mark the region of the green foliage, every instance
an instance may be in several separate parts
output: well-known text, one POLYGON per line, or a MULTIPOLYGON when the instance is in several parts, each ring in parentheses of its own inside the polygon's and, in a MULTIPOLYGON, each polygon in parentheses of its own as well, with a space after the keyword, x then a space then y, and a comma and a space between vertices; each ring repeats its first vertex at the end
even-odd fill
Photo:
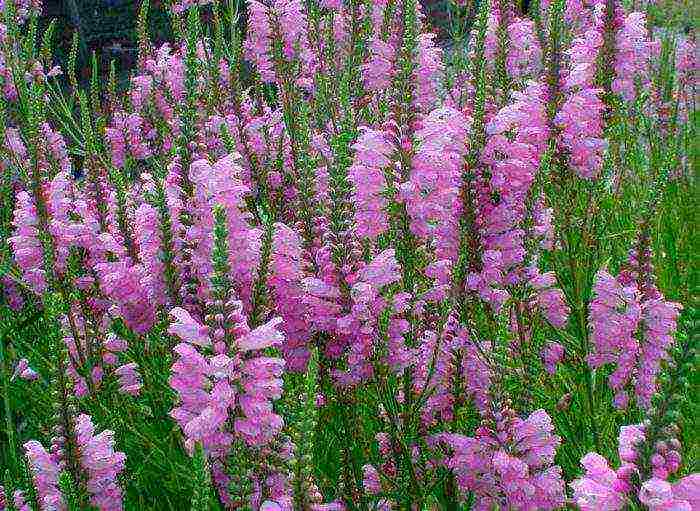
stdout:
MULTIPOLYGON (((517 361, 505 351, 509 317, 474 307, 463 314, 493 339, 500 384, 521 409, 547 409, 564 441, 557 458, 568 480, 580 473, 579 459, 592 449, 615 460, 619 426, 649 420, 657 432, 673 423, 680 429, 688 473, 698 471, 700 419, 698 364, 699 318, 696 228, 698 187, 692 173, 677 171, 684 165, 697 168, 697 115, 672 139, 657 131, 644 107, 644 97, 634 104, 625 105, 611 97, 606 136, 610 143, 604 174, 618 179, 591 181, 564 179, 563 163, 551 151, 545 156, 539 188, 551 201, 562 246, 541 256, 543 265, 557 269, 557 278, 573 308, 571 324, 562 330, 536 323, 533 338, 517 361), (685 304, 674 361, 663 368, 663 390, 649 415, 634 407, 622 412, 614 408, 604 371, 589 369, 584 356, 590 351, 587 319, 593 279, 598 268, 620 269, 642 220, 650 222, 658 285, 666 297, 685 304), (553 338, 565 345, 568 360, 553 377, 544 372, 538 350, 553 338), (691 162, 680 161, 683 153, 691 155, 691 162)), ((324 334, 318 334, 307 374, 285 376, 285 396, 277 405, 288 420, 284 430, 298 447, 291 464, 298 495, 315 481, 326 496, 346 499, 362 510, 370 509, 362 484, 362 465, 382 461, 373 438, 390 423, 392 438, 399 439, 394 462, 401 468, 393 498, 406 509, 419 502, 423 509, 451 509, 448 480, 432 493, 418 484, 410 447, 421 439, 420 419, 415 412, 430 392, 399 402, 395 396, 410 382, 410 371, 364 390, 337 391, 328 375, 333 366, 323 355, 324 334), (328 403, 319 410, 315 400, 321 395, 328 403)), ((241 103, 246 94, 287 98, 282 107, 293 147, 290 164, 305 204, 304 233, 307 248, 314 243, 314 169, 328 163, 330 222, 334 233, 346 228, 352 214, 348 174, 360 120, 371 115, 367 107, 356 107, 359 65, 367 56, 364 26, 354 26, 352 56, 336 78, 319 78, 319 106, 308 104, 291 82, 284 91, 264 88, 259 82, 244 90, 249 77, 241 58, 240 11, 216 5, 214 28, 202 23, 198 8, 190 9, 182 35, 186 43, 186 99, 181 106, 185 121, 183 138, 173 142, 186 167, 192 154, 187 143, 206 112, 198 108, 201 77, 217 82, 217 56, 229 56, 234 102, 241 103), (332 163, 309 154, 316 107, 330 113, 332 163), (206 34, 213 35, 215 58, 199 59, 196 44, 206 34)), ((164 313, 147 336, 137 336, 117 319, 109 327, 129 342, 128 359, 139 364, 144 389, 138 399, 119 392, 115 376, 105 377, 100 393, 80 403, 102 428, 115 430, 117 447, 126 453, 125 510, 219 510, 212 486, 211 471, 200 443, 189 457, 180 430, 170 415, 176 400, 168 381, 174 357, 164 313)), ((0 302, 0 446, 0 467, 5 468, 5 493, 14 488, 31 488, 20 445, 32 437, 48 445, 57 391, 67 406, 68 392, 60 315, 66 312, 71 292, 52 282, 52 290, 43 304, 21 290, 29 304, 17 312, 0 302), (26 356, 40 376, 32 385, 13 377, 13 363, 26 356)), ((54 84, 23 86, 19 109, 31 120, 26 139, 37 141, 37 126, 49 115, 70 135, 70 152, 86 159, 86 177, 97 188, 100 176, 89 172, 90 157, 99 158, 106 119, 104 95, 111 101, 118 95, 117 65, 110 65, 109 79, 103 79, 99 53, 92 53, 89 93, 78 91, 80 59, 78 39, 75 34, 65 68, 72 93, 67 99, 54 84), (37 100, 46 92, 52 99, 45 113, 37 100)), ((477 56, 471 63, 458 51, 452 68, 476 77, 471 148, 464 178, 469 179, 485 140, 486 97, 490 83, 483 57, 489 10, 485 1, 463 13, 450 6, 452 28, 459 31, 459 44, 470 42, 477 56), (473 24, 477 38, 467 42, 473 24)), ((175 263, 175 238, 163 182, 162 161, 139 161, 137 170, 156 174, 155 187, 146 193, 147 202, 157 210, 168 294, 177 304, 180 280, 175 263)), ((261 268, 255 282, 251 328, 262 323, 269 297, 266 284, 275 218, 272 190, 262 187, 248 205, 262 228, 261 268)), ((380 108, 400 108, 411 103, 417 31, 414 0, 405 0, 392 7, 409 9, 393 97, 380 108)), ((108 20, 119 28, 111 32, 97 21, 84 29, 105 29, 110 37, 131 37, 136 30, 142 58, 160 16, 144 1, 135 27, 135 4, 108 20)), ((216 207, 212 255, 216 298, 224 301, 231 288, 226 210, 216 207)), ((130 224, 127 191, 131 174, 100 160, 115 189, 116 218, 126 246, 134 250, 136 234, 130 224)), ((4 171, 0 176, 0 273, 19 284, 5 241, 10 234, 13 207, 10 176, 4 171)), ((563 0, 553 0, 548 17, 546 59, 553 91, 558 87, 560 48, 566 29, 562 18, 563 0)), ((399 255, 406 268, 422 263, 400 204, 392 204, 392 235, 403 240, 399 255)), ((253 463, 243 446, 235 443, 231 457, 233 487, 250 493, 253 463)), ((69 510, 86 509, 79 482, 69 470, 61 473, 60 482, 69 510)), ((455 280, 462 281, 469 271, 471 232, 478 219, 467 215, 462 220, 462 258, 455 280)), ((673 49, 669 42, 663 47, 665 61, 656 78, 668 97, 673 89, 673 49)), ((454 430, 473 431, 480 418, 471 404, 457 404, 454 430)), ((52 37, 61 29, 52 24, 43 34, 40 51, 28 43, 22 54, 52 61, 52 37)), ((222 142, 228 153, 238 149, 228 128, 222 130, 222 142)), ((5 138, 7 109, 0 103, 0 140, 5 138)), ((504 54, 499 53, 498 82, 506 84, 504 54)), ((342 262, 346 246, 335 245, 334 262, 342 262)), ((412 111, 397 111, 401 121, 410 124, 412 111)), ((216 91, 208 91, 207 107, 217 103, 216 91)), ((409 278, 400 285, 411 290, 419 279, 409 278)), ((51 250, 46 250, 46 267, 55 264, 51 250)), ((286 66, 278 46, 276 66, 286 66)), ((474 211, 469 197, 464 197, 466 211, 474 211)), ((33 176, 19 176, 27 184, 33 176)), ((309 503, 296 502, 298 510, 309 503)))
POLYGON ((190 511, 209 511, 211 508, 210 503, 212 490, 211 485, 211 478, 207 460, 200 442, 195 446, 195 451, 192 460, 193 468, 194 487, 190 511))
POLYGON ((76 491, 75 485, 69 473, 65 471, 59 475, 59 487, 66 501, 67 511, 80 511, 85 508, 81 506, 76 491))

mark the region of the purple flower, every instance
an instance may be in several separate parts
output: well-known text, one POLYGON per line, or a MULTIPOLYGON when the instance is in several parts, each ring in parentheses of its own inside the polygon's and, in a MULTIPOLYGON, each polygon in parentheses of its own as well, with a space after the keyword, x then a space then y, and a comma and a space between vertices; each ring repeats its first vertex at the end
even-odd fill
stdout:
POLYGON ((49 511, 55 509, 62 510, 66 508, 62 495, 58 487, 58 478, 60 470, 59 465, 59 460, 54 456, 48 453, 40 443, 34 440, 30 440, 24 444, 24 448, 29 464, 30 471, 32 475, 33 481, 37 493, 37 497, 41 511, 49 511))
POLYGON ((565 351, 563 346, 558 343, 554 342, 546 345, 544 349, 542 350, 541 355, 546 371, 550 374, 555 374, 557 364, 563 360, 565 351))
POLYGON ((89 416, 82 414, 76 418, 75 430, 80 457, 80 465, 87 475, 87 489, 90 496, 90 503, 101 511, 122 511, 122 492, 117 477, 124 469, 126 457, 124 452, 114 452, 114 432, 107 430, 95 435, 95 428, 89 416))
POLYGON ((168 333, 176 336, 183 340, 198 346, 211 346, 211 341, 208 335, 208 328, 200 324, 192 318, 189 312, 184 309, 179 307, 172 308, 169 315, 175 319, 168 329, 168 333))

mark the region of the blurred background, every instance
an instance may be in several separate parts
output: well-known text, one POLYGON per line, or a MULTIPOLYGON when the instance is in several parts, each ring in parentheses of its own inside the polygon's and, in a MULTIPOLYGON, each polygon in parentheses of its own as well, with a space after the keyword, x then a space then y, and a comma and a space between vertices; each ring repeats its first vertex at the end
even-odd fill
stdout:
MULTIPOLYGON (((137 41, 136 22, 142 0, 43 0, 42 28, 54 18, 57 23, 54 42, 56 63, 65 66, 73 35, 77 29, 83 42, 78 63, 85 79, 89 75, 89 58, 94 50, 104 73, 108 69, 110 60, 114 59, 118 69, 125 79, 135 62, 137 41)), ((436 34, 445 47, 449 47, 450 3, 454 10, 458 4, 469 20, 477 10, 480 0, 419 0, 426 15, 426 22, 436 34)), ((687 29, 697 22, 697 18, 686 14, 692 11, 693 0, 620 0, 631 6, 641 3, 650 4, 651 26, 660 22, 672 12, 686 16, 687 29), (654 9, 659 6, 653 4, 664 4, 664 8, 654 9)), ((148 21, 151 40, 157 45, 172 39, 168 6, 171 0, 150 0, 148 21)), ((517 12, 526 13, 532 0, 513 0, 517 12)), ((246 0, 234 0, 245 11, 246 0)), ((203 17, 211 10, 203 8, 203 17)))
MULTIPOLYGON (((65 63, 71 44, 74 31, 78 30, 84 42, 80 62, 84 73, 89 73, 87 60, 84 54, 90 55, 94 50, 98 54, 100 63, 106 68, 112 58, 116 61, 118 69, 129 70, 135 62, 137 41, 136 30, 136 20, 142 0, 43 0, 43 13, 41 25, 45 27, 52 19, 56 19, 56 58, 59 64, 65 63)), ((168 0, 151 0, 149 11, 149 32, 154 42, 158 43, 170 40, 172 36, 170 29, 168 9, 168 0)), ((448 34, 448 9, 450 0, 421 0, 429 24, 442 40, 446 39, 448 34)), ((467 9, 476 7, 478 0, 462 2, 467 9)), ((240 5, 244 8, 246 2, 241 0, 240 5)))

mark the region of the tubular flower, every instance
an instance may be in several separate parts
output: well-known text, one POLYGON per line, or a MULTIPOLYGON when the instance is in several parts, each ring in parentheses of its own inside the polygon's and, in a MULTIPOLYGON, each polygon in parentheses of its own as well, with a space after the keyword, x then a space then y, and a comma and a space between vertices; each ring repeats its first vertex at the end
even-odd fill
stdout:
POLYGON ((649 41, 646 23, 646 14, 639 12, 633 12, 625 16, 622 25, 616 35, 615 61, 614 65, 616 76, 612 84, 612 90, 618 93, 626 100, 632 100, 636 95, 636 81, 648 81, 649 72, 652 56, 660 51, 660 45, 658 41, 649 41))
POLYGON ((383 195, 387 187, 385 168, 390 165, 390 157, 394 149, 384 132, 365 129, 361 136, 353 146, 355 153, 353 164, 348 170, 348 177, 353 185, 353 193, 352 198, 354 206, 355 228, 357 236, 375 239, 388 229, 388 220, 386 210, 387 202, 383 195))
POLYGON ((161 305, 166 302, 165 291, 165 283, 163 278, 164 266, 161 257, 161 245, 158 216, 157 210, 148 204, 142 204, 136 211, 134 216, 135 230, 138 245, 139 257, 144 269, 145 287, 153 303, 161 305))
MULTIPOLYGON (((190 227, 187 234, 189 241, 195 244, 193 260, 200 282, 209 282, 213 269, 211 261, 211 252, 213 245, 214 207, 218 205, 225 207, 227 218, 230 275, 242 300, 247 304, 251 298, 253 284, 259 264, 262 233, 259 228, 251 228, 249 221, 252 215, 244 209, 244 197, 250 190, 240 181, 241 169, 237 162, 238 154, 230 154, 212 164, 205 160, 194 161, 190 167, 190 179, 195 188, 194 212, 197 222, 190 227)), ((199 290, 206 296, 210 290, 203 288, 199 290)))
POLYGON ((418 38, 417 61, 414 73, 416 85, 416 94, 414 100, 414 104, 420 112, 427 113, 436 107, 438 99, 438 90, 440 85, 444 67, 442 56, 442 50, 435 43, 435 34, 427 33, 423 33, 418 38))
POLYGON ((415 134, 420 144, 413 159, 411 173, 408 181, 401 186, 401 194, 411 221, 411 231, 420 238, 432 240, 436 243, 436 257, 440 260, 448 260, 455 263, 459 244, 459 230, 458 221, 461 209, 459 194, 463 158, 467 150, 466 143, 470 129, 471 121, 460 112, 450 108, 442 108, 432 111, 422 122, 422 128, 415 134))
POLYGON ((23 273, 23 279, 35 293, 41 294, 46 287, 45 272, 43 268, 43 249, 39 237, 37 212, 33 201, 29 194, 23 191, 16 195, 17 204, 15 208, 13 224, 16 234, 8 239, 13 250, 14 258, 23 273))
POLYGON ((378 319, 380 313, 388 307, 387 301, 381 294, 385 287, 397 282, 401 276, 393 248, 379 254, 368 264, 357 272, 350 292, 351 304, 349 313, 338 318, 335 327, 337 336, 342 339, 345 348, 348 369, 344 371, 334 369, 333 374, 341 385, 354 385, 370 377, 373 371, 372 360, 379 342, 378 319))
POLYGON ((561 440, 553 434, 554 427, 548 415, 542 410, 535 411, 525 420, 515 417, 511 411, 506 410, 496 415, 496 430, 481 426, 474 437, 466 437, 455 434, 443 434, 441 438, 453 451, 446 461, 448 467, 454 470, 459 488, 464 492, 472 492, 476 498, 475 509, 486 510, 496 507, 523 510, 535 509, 552 510, 560 508, 565 503, 564 484, 560 467, 554 465, 554 456, 561 440))
POLYGON ((247 59, 255 64, 258 72, 263 80, 269 83, 274 82, 275 78, 272 61, 269 54, 272 46, 271 38, 272 34, 269 22, 268 7, 261 3, 255 0, 248 0, 248 10, 249 22, 246 40, 244 44, 244 54, 247 59))
POLYGON ((534 79, 541 70, 542 60, 542 52, 535 31, 535 25, 533 21, 526 19, 515 19, 508 26, 508 37, 509 43, 508 52, 506 58, 506 66, 508 74, 512 77, 518 79, 534 79))
POLYGON ((634 475, 639 475, 639 460, 638 446, 646 440, 644 428, 638 425, 622 426, 618 439, 618 449, 621 465, 614 471, 604 457, 592 452, 585 455, 581 460, 581 464, 585 471, 584 475, 570 483, 573 490, 573 500, 582 511, 592 511, 596 510, 615 511, 625 509, 633 495, 648 509, 655 511, 694 511, 700 502, 700 474, 691 474, 673 483, 667 482, 668 475, 678 470, 680 463, 680 456, 677 451, 669 450, 669 445, 681 446, 676 438, 668 442, 660 441, 656 443, 655 451, 650 460, 653 469, 650 478, 636 482, 634 475))
POLYGON ((179 321, 171 326, 170 332, 184 341, 174 348, 179 357, 172 367, 171 387, 178 392, 181 404, 170 413, 181 426, 186 437, 186 445, 190 450, 198 440, 212 457, 219 458, 225 455, 232 442, 234 432, 245 440, 248 445, 259 446, 267 444, 282 428, 282 418, 273 412, 271 401, 281 396, 282 374, 284 363, 281 359, 257 355, 262 349, 282 344, 283 336, 278 328, 281 318, 276 319, 249 331, 239 300, 230 303, 229 319, 234 326, 235 342, 229 348, 229 355, 222 353, 206 357, 196 347, 212 346, 212 342, 201 325, 182 309, 174 308, 170 314, 179 321), (233 416, 233 433, 228 429, 229 416, 233 416))
POLYGON ((119 388, 121 392, 135 396, 139 395, 142 384, 140 375, 138 371, 138 365, 132 362, 121 366, 116 369, 115 372, 119 379, 119 388))
POLYGON ((37 497, 41 511, 65 510, 66 506, 64 502, 63 497, 58 487, 58 478, 60 470, 59 465, 59 460, 53 455, 48 453, 41 444, 34 439, 24 444, 24 448, 29 464, 30 471, 32 475, 33 481, 37 493, 37 497))
POLYGON ((87 489, 90 496, 90 503, 101 511, 119 511, 123 509, 122 502, 122 491, 116 477, 123 471, 126 458, 124 452, 114 452, 114 431, 107 430, 95 435, 95 428, 90 417, 82 413, 76 419, 75 430, 78 447, 80 454, 80 463, 87 476, 87 489))
POLYGON ((609 377, 610 387, 616 392, 615 405, 624 409, 628 402, 627 387, 633 387, 637 402, 643 408, 649 407, 652 396, 656 388, 656 378, 662 362, 674 340, 671 334, 675 331, 680 305, 662 300, 657 291, 646 297, 640 293, 636 282, 623 273, 616 279, 602 269, 597 276, 594 288, 594 298, 591 303, 589 318, 594 349, 588 358, 589 365, 594 368, 610 363, 617 364, 616 370, 609 377))
POLYGON ((369 45, 369 49, 370 55, 368 60, 362 67, 363 76, 365 88, 371 92, 377 92, 384 91, 390 87, 396 72, 395 68, 396 52, 395 48, 389 43, 377 38, 373 38, 369 45))
POLYGON ((561 142, 568 153, 570 164, 578 176, 585 179, 594 179, 598 176, 602 167, 603 153, 607 147, 607 143, 603 138, 602 114, 605 106, 599 97, 601 91, 598 89, 586 88, 571 95, 562 106, 555 118, 555 122, 561 130, 561 142))
POLYGON ((272 250, 270 266, 272 271, 267 281, 274 292, 276 310, 283 320, 281 327, 285 334, 285 341, 282 348, 289 371, 304 371, 307 365, 310 353, 306 344, 309 338, 309 326, 306 318, 307 314, 307 307, 304 300, 303 278, 306 261, 303 253, 301 237, 291 229, 279 222, 275 227, 275 232, 272 243, 272 250))
POLYGON ((609 378, 610 387, 617 392, 616 401, 620 407, 626 406, 627 396, 623 389, 625 384, 631 376, 639 351, 639 343, 635 336, 641 317, 641 307, 636 286, 623 287, 615 278, 605 271, 599 271, 594 286, 594 298, 590 305, 591 338, 594 346, 594 352, 588 356, 588 364, 593 368, 599 367, 606 363, 618 363, 618 368, 609 378))

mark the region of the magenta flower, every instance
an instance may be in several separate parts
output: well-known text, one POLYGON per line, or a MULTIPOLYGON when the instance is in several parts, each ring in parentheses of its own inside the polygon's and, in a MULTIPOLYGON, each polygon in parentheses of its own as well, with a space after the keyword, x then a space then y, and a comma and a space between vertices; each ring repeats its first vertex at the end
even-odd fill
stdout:
POLYGON ((655 388, 661 361, 667 358, 667 352, 673 342, 673 334, 681 305, 664 301, 656 288, 645 285, 645 293, 640 292, 635 281, 628 272, 622 272, 616 279, 602 269, 598 274, 594 287, 594 298, 590 305, 589 319, 594 350, 588 357, 589 365, 594 368, 610 363, 616 364, 616 369, 608 378, 610 386, 616 393, 615 405, 624 409, 628 402, 628 388, 633 388, 638 404, 642 407, 648 408, 655 388))
POLYGON ((138 365, 133 362, 121 366, 115 370, 115 374, 118 376, 119 382, 119 390, 124 393, 134 396, 138 396, 142 387, 141 377, 138 371, 138 365))
POLYGON ((348 179, 353 183, 353 191, 352 200, 354 207, 355 228, 357 236, 375 239, 388 229, 387 202, 384 196, 387 186, 385 174, 390 163, 390 157, 395 150, 384 132, 365 129, 353 147, 355 154, 353 164, 348 170, 348 179))
POLYGON ((365 491, 371 494, 377 494, 382 491, 378 471, 371 465, 363 465, 363 484, 365 491))
POLYGON ((185 341, 198 346, 211 346, 211 341, 208 335, 208 328, 203 326, 193 319, 189 312, 184 309, 179 307, 174 307, 170 312, 170 316, 174 318, 175 322, 171 323, 168 329, 168 333, 176 336, 185 341))
POLYGON ((392 45, 378 38, 373 38, 369 45, 370 55, 368 61, 362 66, 363 78, 365 87, 368 91, 377 92, 385 90, 391 85, 395 72, 395 67, 396 50, 392 45))
POLYGON ((241 337, 237 341, 237 347, 242 351, 247 351, 260 350, 272 346, 281 344, 284 338, 283 334, 276 327, 282 322, 282 318, 274 318, 267 323, 258 327, 241 337))
POLYGON ((508 53, 506 59, 506 66, 508 74, 513 78, 525 79, 528 78, 534 79, 541 70, 542 62, 542 50, 540 47, 535 30, 535 25, 533 21, 528 19, 516 19, 508 24, 508 34, 509 42, 508 53))
POLYGON ((90 503, 101 511, 122 511, 122 492, 117 477, 123 470, 126 458, 124 452, 114 452, 114 431, 107 430, 95 435, 95 428, 89 416, 82 414, 77 417, 75 427, 81 466, 87 475, 87 489, 90 496, 90 503))
POLYGON ((459 220, 461 209, 459 193, 463 160, 467 150, 466 143, 472 122, 460 112, 450 108, 442 108, 433 111, 422 120, 422 128, 415 134, 419 144, 412 161, 412 167, 408 182, 401 185, 401 198, 405 205, 411 221, 411 231, 419 238, 436 241, 436 258, 456 262, 459 243, 459 220))
POLYGON ((417 60, 414 75, 416 91, 414 99, 414 104, 420 112, 427 113, 437 106, 438 92, 444 72, 444 65, 442 57, 442 50, 435 42, 435 34, 427 33, 423 33, 418 37, 417 60))
POLYGON ((22 270, 24 279, 34 292, 41 294, 46 287, 45 274, 43 267, 43 250, 39 238, 37 213, 34 202, 27 192, 19 192, 16 197, 13 225, 15 229, 15 234, 7 240, 12 248, 15 261, 22 270))
POLYGON ((271 258, 271 274, 268 278, 268 282, 274 293, 276 311, 282 318, 281 328, 286 336, 282 348, 289 371, 301 371, 305 370, 310 354, 306 344, 310 337, 310 326, 307 320, 308 311, 304 298, 303 280, 307 261, 303 250, 301 237, 293 230, 281 223, 276 223, 271 258))
MULTIPOLYGON (((668 451, 666 442, 657 442, 656 452, 650 459, 653 469, 651 477, 638 483, 634 482, 633 474, 638 474, 639 455, 636 447, 645 440, 645 433, 639 425, 621 427, 619 438, 619 454, 622 464, 616 471, 612 469, 605 458, 596 453, 589 453, 582 458, 581 463, 586 471, 585 475, 569 484, 574 490, 574 501, 582 511, 604 510, 615 511, 626 508, 633 493, 646 508, 656 511, 693 511, 700 502, 700 474, 692 474, 681 479, 675 483, 670 483, 666 480, 670 472, 659 468, 670 461, 676 470, 680 463, 680 457, 676 451, 668 451)), ((672 439, 669 444, 679 445, 677 439, 672 439)))
POLYGON ((622 486, 615 471, 610 468, 606 459, 595 453, 589 453, 580 461, 586 472, 584 477, 569 484, 574 489, 573 500, 582 511, 616 511, 622 509, 626 504, 625 494, 621 490, 622 486))
POLYGON ((96 264, 95 269, 100 279, 100 287, 105 295, 113 301, 127 325, 137 333, 142 334, 149 330, 155 322, 155 304, 151 302, 144 286, 143 269, 140 265, 131 266, 125 260, 117 262, 96 264))
POLYGON ((645 14, 640 12, 632 12, 625 16, 619 30, 616 35, 615 62, 615 69, 616 77, 612 84, 612 90, 618 93, 626 100, 632 100, 636 95, 636 87, 635 80, 648 82, 649 70, 652 56, 660 51, 659 41, 649 40, 645 14))
POLYGON ((58 487, 58 478, 60 470, 59 465, 59 460, 53 455, 48 453, 40 443, 32 439, 23 445, 29 464, 30 471, 32 475, 34 484, 37 494, 37 498, 42 511, 62 510, 67 509, 63 497, 58 487))
POLYGON ((48 123, 42 123, 41 128, 42 134, 46 141, 48 147, 49 153, 55 162, 57 167, 61 172, 70 173, 72 169, 71 159, 68 155, 66 143, 61 133, 54 130, 50 127, 48 123))
POLYGON ((550 374, 554 374, 556 371, 556 366, 564 359, 564 347, 558 343, 554 342, 549 344, 541 351, 541 357, 545 366, 546 371, 550 374))
POLYGON ((553 464, 556 450, 560 443, 559 437, 553 435, 554 426, 545 411, 539 409, 524 420, 510 417, 510 411, 499 412, 496 430, 483 427, 478 429, 475 437, 465 437, 454 434, 443 434, 442 439, 453 449, 453 453, 447 460, 447 466, 454 470, 460 490, 474 492, 476 509, 489 509, 494 506, 518 509, 531 509, 554 510, 564 505, 565 497, 561 469, 553 464))
POLYGON ((166 303, 164 275, 164 266, 160 256, 162 251, 158 215, 157 210, 148 204, 142 204, 136 211, 134 217, 135 230, 138 246, 139 258, 144 270, 145 286, 152 302, 161 305, 166 303))
POLYGON ((273 82, 275 78, 272 61, 269 55, 272 45, 271 37, 272 33, 268 17, 268 7, 261 3, 255 0, 248 0, 248 14, 249 18, 248 25, 247 37, 244 44, 244 54, 247 59, 255 64, 256 68, 262 79, 266 82, 273 82))
POLYGON ((600 90, 591 88, 585 88, 571 95, 562 106, 554 119, 561 131, 561 141, 570 156, 570 164, 578 176, 585 179, 593 179, 597 178, 602 167, 603 154, 607 147, 607 141, 602 138, 602 115, 605 105, 599 98, 600 90))

